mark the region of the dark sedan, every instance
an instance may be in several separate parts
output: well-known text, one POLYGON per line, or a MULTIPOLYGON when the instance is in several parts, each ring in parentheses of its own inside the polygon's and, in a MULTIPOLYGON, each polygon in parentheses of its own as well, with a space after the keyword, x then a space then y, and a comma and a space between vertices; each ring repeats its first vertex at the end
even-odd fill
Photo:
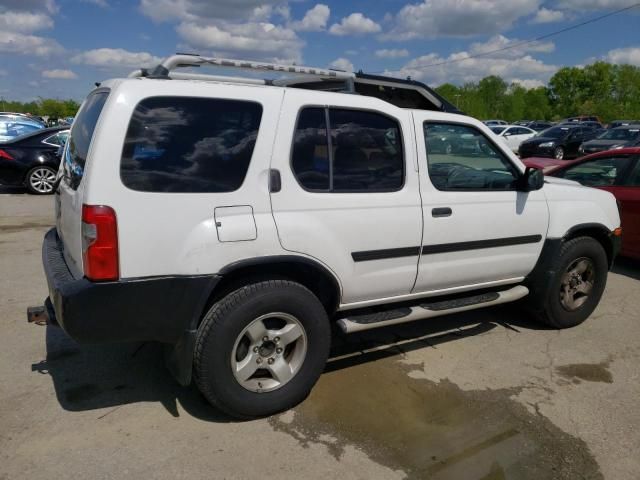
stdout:
POLYGON ((607 150, 618 149, 626 147, 637 146, 640 142, 640 125, 635 126, 623 126, 607 130, 594 139, 584 142, 579 149, 579 154, 589 154, 607 150))
POLYGON ((575 125, 563 125, 550 128, 541 132, 534 137, 522 143, 519 148, 519 154, 521 158, 536 157, 547 157, 559 159, 576 158, 579 154, 578 149, 582 143, 593 138, 598 134, 598 130, 577 124, 575 125))
POLYGON ((18 137, 0 144, 0 184, 19 186, 24 185, 32 194, 48 194, 52 193, 60 160, 56 154, 60 146, 64 144, 69 132, 69 127, 55 127, 44 129, 18 137))
POLYGON ((554 123, 545 121, 532 121, 523 126, 525 126, 539 132, 545 130, 554 126, 554 123))

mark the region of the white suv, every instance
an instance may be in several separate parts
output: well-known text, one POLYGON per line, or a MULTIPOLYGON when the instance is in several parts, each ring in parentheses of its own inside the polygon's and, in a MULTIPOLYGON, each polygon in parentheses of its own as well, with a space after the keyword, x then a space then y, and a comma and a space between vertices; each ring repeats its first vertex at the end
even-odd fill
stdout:
POLYGON ((179 382, 187 385, 193 378, 207 399, 225 412, 240 417, 264 416, 290 407, 304 399, 323 370, 329 353, 332 323, 348 333, 523 299, 537 318, 558 329, 584 322, 598 304, 620 242, 620 220, 613 195, 559 179, 543 178, 540 170, 527 169, 482 123, 459 113, 429 88, 418 82, 327 70, 179 55, 171 57, 152 71, 137 71, 130 78, 105 81, 88 95, 75 120, 63 157, 56 201, 57 224, 44 239, 43 258, 50 294, 44 306, 29 309, 30 322, 58 324, 77 342, 158 341, 167 344, 167 363, 179 382), (176 67, 200 65, 286 73, 286 79, 264 80, 176 72, 176 67))

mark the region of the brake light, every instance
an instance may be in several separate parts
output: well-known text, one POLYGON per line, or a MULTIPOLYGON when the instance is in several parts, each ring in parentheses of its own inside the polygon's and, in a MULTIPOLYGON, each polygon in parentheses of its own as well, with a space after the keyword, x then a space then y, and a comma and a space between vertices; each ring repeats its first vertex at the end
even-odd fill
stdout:
POLYGON ((9 160, 14 160, 14 159, 10 154, 5 151, 1 149, 0 150, 0 158, 3 158, 9 160))
POLYGON ((90 205, 82 205, 82 242, 84 274, 89 279, 95 281, 115 280, 119 278, 119 260, 117 226, 117 220, 115 212, 111 207, 100 205, 96 206, 90 205))

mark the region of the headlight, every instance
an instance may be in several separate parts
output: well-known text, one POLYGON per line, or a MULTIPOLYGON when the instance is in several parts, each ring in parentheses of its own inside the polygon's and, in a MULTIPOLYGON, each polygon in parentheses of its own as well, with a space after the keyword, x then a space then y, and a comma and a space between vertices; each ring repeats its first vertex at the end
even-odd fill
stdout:
POLYGON ((547 142, 539 144, 539 147, 547 148, 548 147, 552 147, 554 146, 554 142, 547 142))

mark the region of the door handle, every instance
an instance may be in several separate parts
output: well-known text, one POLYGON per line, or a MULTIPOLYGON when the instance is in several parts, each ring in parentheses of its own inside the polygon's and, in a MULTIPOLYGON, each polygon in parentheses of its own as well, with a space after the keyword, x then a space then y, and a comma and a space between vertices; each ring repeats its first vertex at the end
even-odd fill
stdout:
POLYGON ((452 214, 452 209, 449 207, 442 207, 438 208, 433 208, 432 211, 432 215, 434 218, 447 217, 451 216, 452 214))

